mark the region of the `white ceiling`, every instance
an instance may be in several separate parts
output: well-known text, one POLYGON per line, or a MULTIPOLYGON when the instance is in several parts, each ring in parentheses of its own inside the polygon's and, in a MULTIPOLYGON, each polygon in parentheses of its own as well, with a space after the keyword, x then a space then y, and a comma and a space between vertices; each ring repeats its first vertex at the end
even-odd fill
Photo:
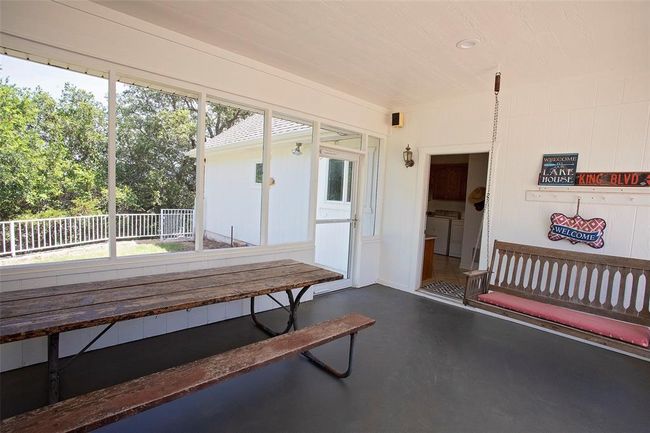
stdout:
POLYGON ((650 63, 650 2, 511 2, 333 2, 237 1, 215 2, 191 1, 142 1, 98 0, 102 5, 329 86, 386 107, 394 107, 426 102, 441 97, 490 89, 497 66, 501 65, 504 85, 612 70, 648 70, 650 63), (464 38, 479 38, 481 45, 469 50, 460 50, 454 45, 464 38))

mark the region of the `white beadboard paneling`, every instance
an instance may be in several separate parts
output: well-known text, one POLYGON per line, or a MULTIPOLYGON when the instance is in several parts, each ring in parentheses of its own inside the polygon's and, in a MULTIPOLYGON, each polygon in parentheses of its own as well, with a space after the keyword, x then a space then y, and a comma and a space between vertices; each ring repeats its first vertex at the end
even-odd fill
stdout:
POLYGON ((621 118, 620 135, 619 141, 616 150, 616 169, 620 171, 635 171, 640 169, 644 157, 646 142, 646 138, 650 116, 650 102, 642 102, 638 103, 628 104, 623 105, 621 118))
POLYGON ((552 83, 551 88, 551 98, 550 111, 562 111, 595 107, 596 95, 596 79, 593 77, 585 77, 560 81, 552 83))
POLYGON ((644 73, 646 74, 639 74, 631 76, 626 79, 624 93, 624 102, 633 102, 646 101, 650 100, 650 74, 644 73))
MULTIPOLYGON (((119 344, 119 334, 117 324, 115 324, 95 342, 91 348, 93 350, 119 344)), ((103 325, 94 327, 88 329, 92 337, 93 338, 103 331, 108 325, 103 325)))
POLYGON ((208 323, 212 323, 226 319, 226 305, 223 303, 219 303, 217 304, 207 305, 207 319, 208 323))
POLYGON ((22 363, 28 365, 43 362, 47 360, 47 354, 48 350, 47 345, 47 337, 37 337, 22 341, 22 363))
MULTIPOLYGON (((630 250, 630 256, 645 259, 650 259, 650 231, 648 228, 650 225, 650 206, 646 207, 638 207, 636 213, 636 217, 633 232, 633 241, 630 250)), ((646 280, 646 290, 650 290, 650 281, 646 280)))
POLYGON ((23 358, 22 341, 19 341, 2 344, 0 346, 0 371, 5 371, 21 367, 23 366, 23 358))
POLYGON ((207 306, 203 306, 201 307, 193 308, 188 311, 188 327, 192 327, 204 325, 208 323, 208 313, 207 306))
POLYGON ((95 336, 91 333, 89 328, 84 329, 79 329, 61 333, 59 339, 59 353, 61 357, 73 355, 77 353, 95 336))
POLYGON ((225 307, 226 319, 229 319, 239 317, 244 313, 244 300, 236 300, 229 302, 225 303, 225 307))
POLYGON ((163 334, 167 332, 166 329, 167 324, 164 315, 157 315, 153 316, 143 317, 143 334, 144 338, 150 337, 163 334))
MULTIPOLYGON (((591 108, 589 109, 576 110, 569 112, 569 132, 567 140, 567 152, 574 152, 583 155, 589 155, 592 147, 592 137, 595 114, 595 110, 591 108)), ((579 157, 578 164, 579 171, 590 171, 589 160, 581 162, 579 157)))
POLYGON ((597 105, 600 106, 613 105, 622 103, 625 86, 625 79, 617 79, 610 76, 599 80, 597 86, 597 105))
POLYGON ((164 314, 166 318, 167 324, 167 332, 173 332, 185 329, 187 329, 188 325, 188 310, 181 310, 164 314))
POLYGON ((622 105, 612 105, 614 106, 598 107, 596 108, 594 120, 594 126, 591 152, 586 155, 579 155, 579 159, 578 163, 580 168, 582 160, 587 159, 588 163, 589 169, 593 171, 612 171, 614 168, 616 151, 619 141, 619 133, 622 109, 622 105))
POLYGON ((141 318, 134 319, 123 321, 116 323, 118 335, 119 344, 137 340, 143 338, 143 319, 141 318))

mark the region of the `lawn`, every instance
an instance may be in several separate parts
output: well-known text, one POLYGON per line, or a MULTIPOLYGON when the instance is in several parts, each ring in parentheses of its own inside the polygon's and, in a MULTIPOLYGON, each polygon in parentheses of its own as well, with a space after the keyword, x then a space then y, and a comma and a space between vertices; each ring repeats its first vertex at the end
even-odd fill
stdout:
MULTIPOLYGON (((31 264, 108 257, 108 242, 73 247, 50 251, 46 251, 22 255, 15 257, 4 257, 0 258, 0 266, 5 265, 31 264)), ((194 249, 194 241, 168 241, 146 240, 126 240, 117 242, 117 252, 118 256, 125 256, 162 253, 169 252, 189 251, 194 249)))

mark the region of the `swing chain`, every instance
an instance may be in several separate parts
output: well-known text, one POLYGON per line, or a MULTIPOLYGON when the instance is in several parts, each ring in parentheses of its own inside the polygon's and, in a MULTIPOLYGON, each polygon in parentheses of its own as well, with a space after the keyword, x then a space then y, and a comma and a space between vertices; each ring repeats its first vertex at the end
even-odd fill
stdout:
POLYGON ((498 96, 500 88, 500 72, 497 72, 495 78, 495 100, 491 144, 489 158, 489 165, 488 182, 486 190, 485 210, 486 218, 486 236, 488 256, 488 263, 489 261, 491 246, 490 239, 491 217, 491 199, 490 199, 493 180, 493 159, 498 130, 499 110, 499 100, 498 96))

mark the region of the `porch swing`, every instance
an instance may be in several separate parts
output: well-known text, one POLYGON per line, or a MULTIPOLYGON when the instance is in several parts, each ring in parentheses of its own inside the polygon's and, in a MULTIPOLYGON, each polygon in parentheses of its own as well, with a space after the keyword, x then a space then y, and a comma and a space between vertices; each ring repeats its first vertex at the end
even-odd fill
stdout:
MULTIPOLYGON (((472 270, 465 273, 467 277, 463 304, 475 307, 547 329, 650 359, 650 260, 601 255, 532 246, 495 240, 492 251, 489 250, 490 240, 493 176, 493 157, 497 134, 499 107, 500 73, 496 73, 494 86, 495 100, 493 127, 485 202, 486 233, 489 268, 485 270, 472 270), (614 284, 617 273, 619 282, 617 292, 614 284)), ((483 234, 479 231, 476 251, 483 234)))

